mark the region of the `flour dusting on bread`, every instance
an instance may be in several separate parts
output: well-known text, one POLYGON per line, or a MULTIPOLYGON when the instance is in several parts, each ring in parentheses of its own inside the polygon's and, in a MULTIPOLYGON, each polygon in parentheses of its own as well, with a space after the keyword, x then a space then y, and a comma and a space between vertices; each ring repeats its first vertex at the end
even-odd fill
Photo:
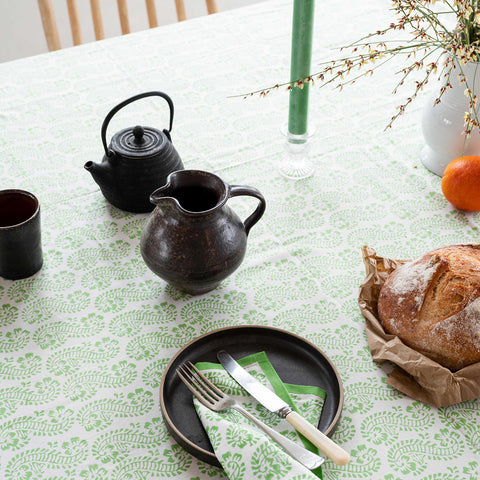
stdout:
MULTIPOLYGON (((438 263, 433 259, 426 265, 417 261, 412 261, 399 266, 396 271, 396 282, 390 287, 393 294, 398 296, 397 302, 401 303, 405 295, 409 294, 414 291, 417 292, 421 292, 426 289, 437 269, 438 263)), ((418 299, 421 299, 420 295, 418 295, 418 299)))

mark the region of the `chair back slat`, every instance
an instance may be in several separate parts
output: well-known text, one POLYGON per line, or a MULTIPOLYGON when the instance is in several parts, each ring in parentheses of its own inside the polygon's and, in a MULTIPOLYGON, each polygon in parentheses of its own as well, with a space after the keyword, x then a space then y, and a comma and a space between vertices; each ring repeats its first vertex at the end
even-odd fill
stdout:
POLYGON ((123 35, 126 34, 130 33, 130 28, 128 14, 128 10, 126 2, 126 0, 117 0, 121 29, 123 35))
POLYGON ((73 43, 74 45, 78 45, 82 44, 82 39, 81 28, 79 19, 78 8, 76 0, 67 0, 67 4, 69 16, 72 35, 73 43))
MULTIPOLYGON (((52 0, 37 0, 47 45, 49 51, 62 49, 53 7, 52 0)), ((77 0, 66 0, 67 4, 71 30, 74 45, 79 45, 83 43, 77 0)), ((102 0, 90 0, 92 18, 96 40, 101 40, 105 38, 100 2, 102 0)), ((117 4, 122 34, 126 34, 131 32, 128 13, 127 0, 117 0, 117 4)), ((158 19, 155 5, 155 1, 159 1, 163 3, 166 0, 145 0, 147 12, 149 27, 153 28, 158 26, 158 19)), ((187 16, 184 0, 175 0, 175 5, 178 21, 186 20, 187 16)), ((208 15, 219 11, 218 0, 205 0, 208 15)))
POLYGON ((92 15, 92 19, 94 27, 95 36, 96 40, 101 40, 105 38, 102 16, 99 0, 90 0, 91 11, 92 15))
POLYGON ((62 48, 61 45, 56 22, 53 7, 51 0, 38 0, 38 4, 42 23, 49 51, 58 50, 62 48))
POLYGON ((150 28, 154 28, 158 26, 158 22, 155 4, 155 0, 146 0, 147 16, 148 16, 149 26, 150 28))
POLYGON ((206 0, 206 2, 207 10, 208 14, 218 13, 219 12, 218 1, 216 0, 206 0))
POLYGON ((175 0, 175 4, 176 8, 177 16, 178 21, 182 21, 186 20, 186 12, 185 5, 183 0, 175 0))

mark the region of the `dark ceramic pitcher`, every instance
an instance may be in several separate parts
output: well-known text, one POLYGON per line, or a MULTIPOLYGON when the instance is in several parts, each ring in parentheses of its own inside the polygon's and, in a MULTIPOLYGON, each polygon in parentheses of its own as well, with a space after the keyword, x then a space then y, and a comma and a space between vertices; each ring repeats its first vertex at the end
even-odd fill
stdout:
POLYGON ((150 203, 150 194, 165 183, 168 175, 174 171, 184 169, 182 162, 171 141, 170 132, 172 128, 174 109, 173 103, 169 96, 162 92, 153 91, 140 94, 125 100, 111 110, 104 120, 101 131, 101 137, 105 153, 102 162, 98 164, 88 160, 84 167, 89 171, 105 197, 111 204, 123 210, 136 213, 151 212, 155 206, 150 203), (137 126, 124 129, 113 135, 109 147, 107 147, 106 133, 109 122, 118 111, 127 105, 137 100, 152 96, 158 96, 163 98, 168 104, 170 111, 170 122, 169 129, 161 131, 156 128, 137 126))
POLYGON ((148 219, 142 233, 140 247, 143 258, 149 268, 160 277, 181 290, 193 294, 200 294, 212 290, 224 279, 240 266, 245 254, 248 234, 251 228, 262 217, 266 206, 264 198, 257 189, 249 186, 229 185, 217 176, 209 172, 194 170, 185 170, 172 173, 168 178, 166 185, 152 193, 150 201, 157 206, 148 219), (246 195, 256 197, 260 201, 254 211, 243 223, 227 204, 227 199, 241 195, 246 195))

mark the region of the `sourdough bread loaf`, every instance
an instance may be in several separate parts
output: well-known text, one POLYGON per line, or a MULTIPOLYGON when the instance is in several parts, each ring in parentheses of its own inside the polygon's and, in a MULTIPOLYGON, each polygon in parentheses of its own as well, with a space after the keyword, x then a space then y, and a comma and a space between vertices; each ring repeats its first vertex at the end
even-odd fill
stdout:
POLYGON ((453 371, 480 361, 480 243, 470 245, 453 245, 437 249, 426 254, 418 259, 399 266, 387 279, 380 292, 378 303, 378 315, 387 333, 398 336, 405 344, 453 371))

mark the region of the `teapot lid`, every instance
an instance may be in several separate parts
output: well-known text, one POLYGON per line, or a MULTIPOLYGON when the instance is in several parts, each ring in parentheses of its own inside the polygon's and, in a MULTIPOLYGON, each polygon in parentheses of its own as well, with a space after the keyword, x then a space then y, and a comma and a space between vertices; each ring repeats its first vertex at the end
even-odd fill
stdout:
POLYGON ((148 127, 144 127, 137 125, 137 126, 124 129, 113 135, 109 149, 114 151, 118 155, 129 158, 136 158, 134 159, 157 156, 164 147, 164 143, 168 141, 166 134, 154 128, 148 127))

